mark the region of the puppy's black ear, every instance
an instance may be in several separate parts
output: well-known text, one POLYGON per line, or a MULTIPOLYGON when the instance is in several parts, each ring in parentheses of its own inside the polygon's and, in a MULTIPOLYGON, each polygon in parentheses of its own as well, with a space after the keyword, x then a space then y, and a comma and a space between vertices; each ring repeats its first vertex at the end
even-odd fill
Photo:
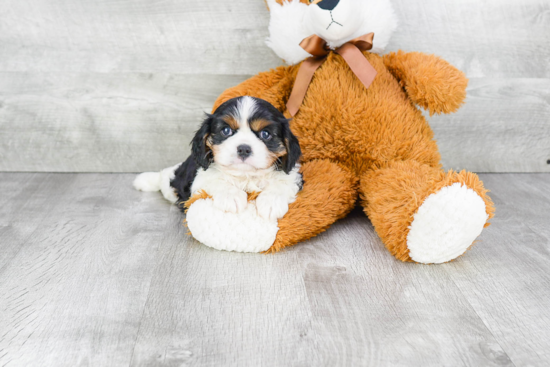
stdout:
POLYGON ((298 139, 295 136, 290 129, 288 119, 283 125, 283 139, 287 154, 282 157, 282 167, 285 173, 289 174, 295 166, 299 160, 301 156, 301 150, 298 139))
POLYGON ((194 157, 196 164, 206 170, 213 161, 212 153, 211 149, 207 146, 207 141, 211 133, 211 128, 213 119, 212 115, 207 114, 206 118, 203 122, 201 126, 197 131, 191 143, 192 147, 192 156, 194 157))

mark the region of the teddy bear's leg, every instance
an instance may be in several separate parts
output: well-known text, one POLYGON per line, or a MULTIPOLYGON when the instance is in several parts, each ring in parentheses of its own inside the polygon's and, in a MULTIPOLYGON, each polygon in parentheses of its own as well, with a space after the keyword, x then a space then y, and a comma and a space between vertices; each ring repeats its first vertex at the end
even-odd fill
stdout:
POLYGON ((494 213, 493 204, 477 175, 464 171, 460 172, 450 171, 446 174, 443 170, 413 161, 391 162, 384 167, 364 173, 361 178, 360 187, 362 202, 365 211, 388 250, 399 260, 423 263, 443 263, 454 259, 463 254, 473 243, 494 213))
POLYGON ((357 197, 357 180, 352 172, 340 165, 326 160, 313 160, 302 165, 302 170, 304 185, 295 202, 289 205, 289 210, 278 223, 279 230, 273 245, 267 252, 276 252, 286 247, 308 239, 326 230, 332 223, 348 214, 354 208, 357 197))

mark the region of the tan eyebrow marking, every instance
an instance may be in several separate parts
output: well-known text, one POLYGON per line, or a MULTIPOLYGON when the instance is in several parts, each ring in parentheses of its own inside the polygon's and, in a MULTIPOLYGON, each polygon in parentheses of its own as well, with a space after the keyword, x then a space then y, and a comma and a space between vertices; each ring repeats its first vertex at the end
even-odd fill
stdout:
POLYGON ((224 121, 234 130, 238 130, 240 126, 238 121, 232 116, 226 116, 221 119, 224 121))
POLYGON ((253 121, 250 124, 251 129, 258 132, 259 131, 263 130, 266 127, 272 124, 272 122, 267 120, 261 119, 257 119, 253 121))

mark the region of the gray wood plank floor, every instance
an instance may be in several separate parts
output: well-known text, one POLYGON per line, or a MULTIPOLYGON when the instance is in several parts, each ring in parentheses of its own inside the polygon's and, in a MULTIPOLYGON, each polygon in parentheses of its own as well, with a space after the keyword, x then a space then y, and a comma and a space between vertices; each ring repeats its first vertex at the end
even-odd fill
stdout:
POLYGON ((131 189, 132 174, 56 174, 0 173, 0 366, 444 366, 548 366, 550 354, 550 174, 482 174, 496 204, 498 213, 475 247, 455 262, 438 266, 399 263, 386 252, 366 217, 358 209, 316 238, 275 255, 242 254, 214 251, 187 237, 182 214, 155 193, 140 193, 131 189))

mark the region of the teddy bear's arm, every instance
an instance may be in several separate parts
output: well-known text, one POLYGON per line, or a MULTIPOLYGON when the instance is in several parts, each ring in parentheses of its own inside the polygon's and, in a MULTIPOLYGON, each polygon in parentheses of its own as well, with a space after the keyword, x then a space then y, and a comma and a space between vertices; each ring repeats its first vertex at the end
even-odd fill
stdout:
POLYGON ((296 72, 296 67, 290 66, 282 66, 275 69, 265 72, 260 73, 248 79, 236 86, 225 90, 216 100, 213 107, 213 112, 223 103, 228 100, 233 98, 246 95, 263 99, 270 103, 281 111, 285 111, 286 107, 286 103, 289 97, 295 76, 296 72))
POLYGON ((384 63, 389 70, 399 81, 406 91, 413 102, 425 109, 429 110, 430 115, 455 112, 463 103, 465 99, 468 80, 463 72, 451 65, 446 61, 434 55, 429 55, 418 52, 413 52, 407 53, 399 50, 397 53, 393 52, 384 56, 384 63))

